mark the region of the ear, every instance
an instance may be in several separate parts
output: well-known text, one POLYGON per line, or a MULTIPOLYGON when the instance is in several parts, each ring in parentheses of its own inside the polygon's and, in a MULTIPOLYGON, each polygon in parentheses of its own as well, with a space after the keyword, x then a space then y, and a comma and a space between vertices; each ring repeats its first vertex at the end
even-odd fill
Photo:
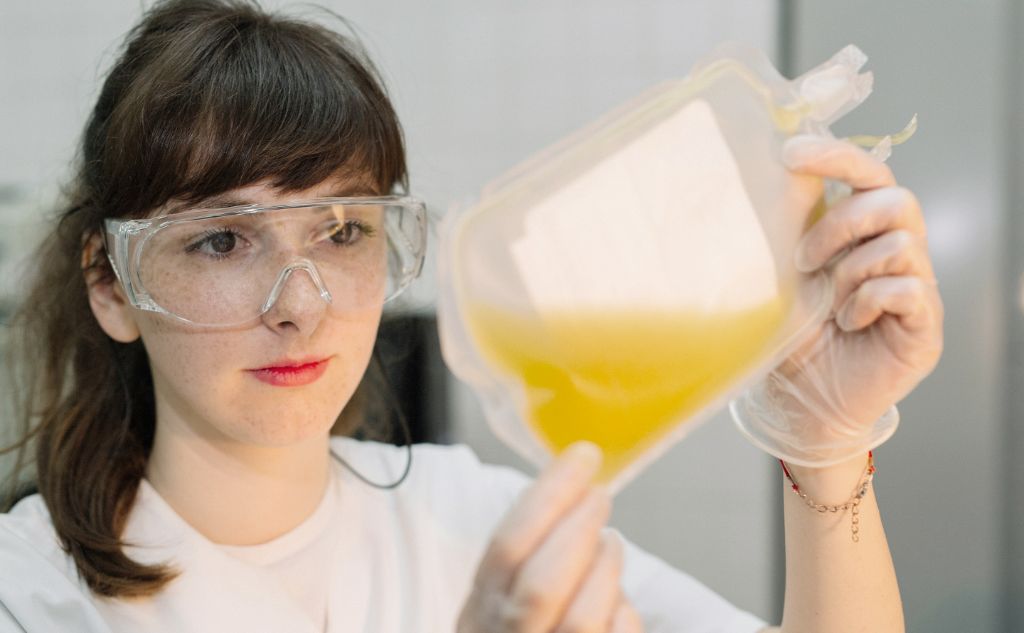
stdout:
POLYGON ((135 311, 130 304, 119 281, 113 274, 105 275, 103 267, 91 265, 100 258, 106 258, 101 237, 96 233, 84 239, 82 258, 82 270, 88 293, 91 310, 104 332, 114 340, 123 343, 131 343, 139 338, 140 332, 135 319, 135 311))

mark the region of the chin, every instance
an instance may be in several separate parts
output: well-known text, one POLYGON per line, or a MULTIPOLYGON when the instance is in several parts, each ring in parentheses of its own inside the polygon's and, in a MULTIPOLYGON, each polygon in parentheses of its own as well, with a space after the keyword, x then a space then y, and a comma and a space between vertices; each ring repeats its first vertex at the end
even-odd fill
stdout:
POLYGON ((263 408, 235 423, 229 434, 246 443, 267 447, 284 447, 309 441, 315 438, 326 438, 337 417, 340 408, 324 406, 316 407, 305 402, 306 406, 283 407, 280 405, 263 408))
POLYGON ((249 444, 270 448, 281 448, 299 444, 303 444, 316 438, 327 438, 332 424, 292 424, 269 421, 245 428, 234 434, 237 438, 249 444))

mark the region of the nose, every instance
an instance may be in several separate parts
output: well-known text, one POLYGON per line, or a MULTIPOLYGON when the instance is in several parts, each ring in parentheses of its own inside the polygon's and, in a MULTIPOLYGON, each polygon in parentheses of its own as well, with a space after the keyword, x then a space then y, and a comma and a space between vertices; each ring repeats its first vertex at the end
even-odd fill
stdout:
POLYGON ((262 319, 271 329, 279 330, 293 327, 303 332, 312 332, 319 323, 328 307, 333 300, 314 264, 306 259, 299 259, 286 266, 282 271, 261 308, 262 319))

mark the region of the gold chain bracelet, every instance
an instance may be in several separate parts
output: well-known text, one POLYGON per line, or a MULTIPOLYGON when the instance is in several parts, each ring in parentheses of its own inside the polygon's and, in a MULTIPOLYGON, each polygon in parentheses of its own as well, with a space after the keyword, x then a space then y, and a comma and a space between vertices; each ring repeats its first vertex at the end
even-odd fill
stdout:
POLYGON ((873 460, 873 453, 869 450, 867 465, 850 499, 840 504, 834 505, 820 504, 811 499, 806 493, 802 491, 783 460, 779 460, 785 475, 790 482, 792 491, 799 496, 808 507, 820 513, 836 513, 847 510, 851 510, 851 537, 853 542, 859 542, 859 506, 861 501, 866 495, 876 469, 873 460))

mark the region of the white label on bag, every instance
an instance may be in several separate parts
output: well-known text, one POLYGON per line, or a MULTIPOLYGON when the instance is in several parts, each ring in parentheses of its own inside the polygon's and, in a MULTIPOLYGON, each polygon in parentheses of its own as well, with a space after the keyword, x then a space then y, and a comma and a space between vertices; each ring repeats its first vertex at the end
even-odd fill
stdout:
POLYGON ((697 99, 525 212, 522 237, 510 245, 510 251, 535 310, 614 308, 716 311, 737 310, 760 305, 779 294, 776 265, 761 224, 745 188, 737 165, 707 102, 697 99))

